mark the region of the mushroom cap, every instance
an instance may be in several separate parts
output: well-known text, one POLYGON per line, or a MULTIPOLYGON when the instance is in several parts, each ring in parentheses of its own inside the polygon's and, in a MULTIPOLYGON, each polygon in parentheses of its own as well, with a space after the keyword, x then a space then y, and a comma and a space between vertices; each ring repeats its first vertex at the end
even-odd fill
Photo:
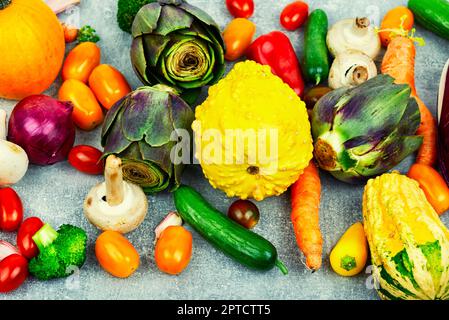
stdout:
POLYGON ((381 50, 381 43, 380 38, 373 26, 369 25, 361 29, 360 33, 355 26, 355 18, 341 20, 336 23, 329 29, 326 40, 330 53, 335 57, 349 50, 357 50, 362 52, 372 59, 375 59, 381 50))
POLYGON ((104 182, 96 185, 89 193, 84 202, 84 214, 89 221, 98 228, 104 231, 108 230, 123 233, 127 233, 133 231, 142 223, 146 216, 148 209, 148 201, 146 195, 140 187, 131 183, 124 181, 124 199, 122 203, 116 206, 110 206, 106 200, 106 183, 104 182))

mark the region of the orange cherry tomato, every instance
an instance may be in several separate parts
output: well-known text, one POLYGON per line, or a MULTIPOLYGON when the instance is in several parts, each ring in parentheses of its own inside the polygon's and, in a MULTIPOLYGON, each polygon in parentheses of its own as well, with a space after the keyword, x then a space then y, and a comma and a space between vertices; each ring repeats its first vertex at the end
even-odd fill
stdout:
POLYGON ((81 81, 73 79, 69 79, 63 83, 59 91, 59 100, 64 101, 69 101, 73 104, 74 108, 72 116, 74 122, 80 129, 88 131, 92 130, 102 123, 104 118, 102 109, 91 89, 81 81))
POLYGON ((242 18, 237 18, 232 20, 226 28, 223 34, 224 39, 226 47, 225 59, 229 61, 233 61, 238 59, 243 56, 248 48, 252 42, 253 37, 256 31, 256 27, 254 23, 246 19, 242 18))
POLYGON ((113 276, 120 278, 126 278, 130 276, 138 269, 140 262, 140 258, 138 253, 131 243, 121 234, 115 231, 105 231, 97 238, 95 246, 95 253, 98 261, 102 268, 113 276))
POLYGON ((424 192, 428 201, 434 208, 436 212, 440 215, 449 209, 449 189, 446 183, 440 174, 436 170, 429 166, 421 164, 413 164, 407 176, 417 181, 424 192))
POLYGON ((95 43, 89 42, 84 42, 75 47, 68 55, 64 63, 62 70, 62 78, 64 81, 70 79, 75 79, 87 83, 90 75, 94 69, 100 64, 101 56, 101 52, 99 48, 95 43))
POLYGON ((180 274, 188 265, 191 259, 192 247, 192 236, 190 232, 183 227, 179 226, 170 226, 163 231, 156 244, 155 251, 155 260, 158 267, 163 272, 173 275, 180 274))
POLYGON ((379 33, 382 45, 385 47, 387 47, 391 40, 393 30, 397 30, 400 31, 401 27, 406 31, 410 31, 413 27, 414 23, 414 16, 411 10, 404 6, 399 6, 389 11, 384 17, 379 30, 386 30, 379 33))
POLYGON ((118 101, 131 92, 131 88, 122 73, 110 65, 102 64, 95 68, 92 72, 89 78, 89 85, 92 90, 103 107, 108 110, 118 101))

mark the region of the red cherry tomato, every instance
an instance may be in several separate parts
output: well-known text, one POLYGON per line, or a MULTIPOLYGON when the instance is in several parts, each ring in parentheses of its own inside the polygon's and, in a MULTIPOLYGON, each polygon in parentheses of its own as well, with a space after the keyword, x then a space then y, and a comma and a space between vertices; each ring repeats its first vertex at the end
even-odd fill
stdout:
POLYGON ((26 279, 28 275, 28 261, 22 256, 17 254, 13 254, 3 259, 0 263, 0 292, 3 293, 9 292, 14 290, 21 286, 26 279))
POLYGON ((100 159, 103 155, 101 151, 91 146, 85 145, 80 145, 72 148, 69 154, 68 159, 69 163, 76 169, 84 173, 94 175, 98 175, 104 173, 104 161, 100 159))
POLYGON ((0 190, 0 230, 2 231, 9 232, 16 231, 19 227, 23 219, 23 206, 21 201, 17 193, 11 188, 4 188, 0 190))
POLYGON ((253 0, 226 0, 226 4, 228 9, 232 16, 236 18, 249 18, 253 15, 254 11, 254 4, 253 0))
POLYGON ((26 219, 25 219, 19 229, 17 236, 17 246, 21 254, 29 260, 33 258, 38 255, 39 251, 37 246, 32 238, 36 232, 40 230, 44 224, 39 218, 35 217, 31 217, 26 219))
POLYGON ((248 229, 251 229, 255 227, 259 221, 260 217, 259 211, 256 205, 250 201, 246 200, 237 200, 232 204, 228 210, 228 214, 229 218, 230 218, 244 227, 248 229))
POLYGON ((281 14, 280 21, 283 27, 288 30, 293 31, 304 25, 308 17, 309 13, 309 8, 307 4, 301 1, 296 1, 291 3, 285 7, 281 14))

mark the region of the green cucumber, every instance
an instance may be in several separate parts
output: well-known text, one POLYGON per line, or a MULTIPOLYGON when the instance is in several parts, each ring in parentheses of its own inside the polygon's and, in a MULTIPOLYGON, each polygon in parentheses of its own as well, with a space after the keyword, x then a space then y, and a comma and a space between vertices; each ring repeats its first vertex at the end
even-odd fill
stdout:
POLYGON ((449 2, 445 0, 409 0, 408 5, 409 9, 414 13, 416 21, 423 27, 444 38, 449 40, 449 2))
POLYGON ((232 258, 244 265, 250 268, 260 270, 269 270, 276 266, 286 275, 288 270, 278 258, 276 248, 267 240, 261 236, 253 232, 246 229, 223 214, 213 207, 196 191, 192 188, 184 185, 178 188, 174 193, 174 200, 178 213, 184 221, 193 227, 196 231, 217 248, 232 258))
POLYGON ((328 18, 325 12, 321 9, 317 9, 310 14, 305 30, 305 47, 304 70, 305 76, 308 81, 316 85, 328 79, 330 67, 329 58, 329 54, 326 42, 326 40, 328 29, 328 18))

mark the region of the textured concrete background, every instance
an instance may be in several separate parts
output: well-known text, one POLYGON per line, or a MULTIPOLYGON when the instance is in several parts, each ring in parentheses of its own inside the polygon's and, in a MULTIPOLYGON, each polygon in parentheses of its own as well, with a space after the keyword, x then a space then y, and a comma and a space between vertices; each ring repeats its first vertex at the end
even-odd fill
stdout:
MULTIPOLYGON (((36 215, 56 227, 66 222, 85 228, 90 235, 87 261, 84 267, 70 278, 45 282, 29 279, 19 290, 7 295, 1 295, 0 299, 377 299, 377 293, 372 289, 369 269, 356 278, 341 278, 330 270, 328 253, 344 231, 353 223, 361 219, 361 203, 363 188, 346 185, 335 180, 326 174, 322 174, 323 189, 321 211, 321 224, 324 237, 324 264, 321 270, 313 274, 304 267, 301 256, 296 245, 289 219, 289 202, 286 196, 270 199, 258 204, 262 217, 256 231, 273 242, 290 272, 288 276, 283 276, 277 268, 265 273, 249 270, 234 262, 216 250, 194 232, 194 250, 191 263, 184 273, 175 277, 163 274, 156 267, 153 258, 153 230, 166 213, 174 209, 171 195, 167 193, 149 197, 150 209, 147 219, 140 228, 128 236, 141 255, 141 267, 131 278, 124 280, 114 278, 102 270, 95 260, 93 246, 99 232, 86 221, 82 213, 83 199, 92 186, 100 181, 102 177, 90 177, 76 171, 65 162, 49 167, 31 167, 26 177, 15 187, 23 199, 27 216, 36 215)), ((90 24, 97 29, 102 38, 101 45, 104 62, 116 66, 125 74, 134 88, 140 85, 132 70, 129 59, 130 36, 120 31, 115 21, 116 0, 84 0, 80 11, 61 17, 76 22, 79 16, 82 24, 90 24)), ((418 27, 418 34, 427 40, 427 46, 417 49, 417 85, 421 96, 431 109, 435 109, 440 73, 449 54, 449 43, 418 27)), ((368 16, 378 24, 387 10, 407 2, 398 0, 366 0, 362 1, 340 0, 308 0, 311 9, 321 8, 327 11, 331 24, 344 17, 368 16)), ((291 0, 255 0, 256 12, 252 20, 258 25, 257 35, 277 29, 281 30, 278 20, 281 10, 291 0)), ((204 178, 199 166, 195 166, 188 169, 183 179, 184 183, 194 186, 222 211, 226 210, 234 199, 228 199, 219 191, 214 190, 204 178)), ((215 18, 220 26, 224 27, 231 19, 226 9, 224 0, 189 0, 194 5, 198 5, 215 18)), ((99 131, 88 133, 78 131, 77 144, 99 145, 99 131)), ((303 29, 288 33, 300 56, 302 55, 303 29)), ((15 102, 0 101, 0 105, 10 112, 15 102)), ((0 233, 0 239, 14 241, 15 235, 0 233)), ((404 172, 412 162, 409 158, 398 169, 404 172)), ((55 94, 59 83, 49 90, 49 94, 55 94)), ((442 217, 447 224, 449 219, 442 217)))

